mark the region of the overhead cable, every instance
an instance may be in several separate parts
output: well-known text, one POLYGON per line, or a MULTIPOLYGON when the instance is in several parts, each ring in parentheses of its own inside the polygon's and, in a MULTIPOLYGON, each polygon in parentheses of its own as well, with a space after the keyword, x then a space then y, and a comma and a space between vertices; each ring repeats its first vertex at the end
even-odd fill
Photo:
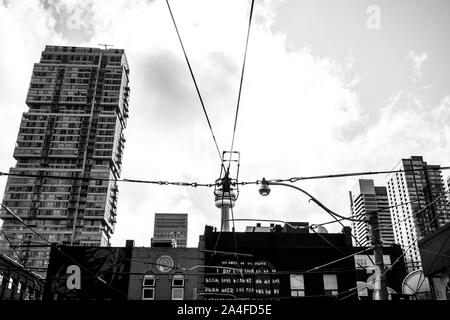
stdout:
POLYGON ((179 41, 183 51, 184 55, 186 61, 193 81, 200 101, 201 105, 211 133, 213 140, 219 156, 222 167, 223 166, 221 154, 213 129, 207 112, 196 80, 190 63, 184 46, 173 14, 168 0, 166 0, 167 5, 174 25, 179 41))

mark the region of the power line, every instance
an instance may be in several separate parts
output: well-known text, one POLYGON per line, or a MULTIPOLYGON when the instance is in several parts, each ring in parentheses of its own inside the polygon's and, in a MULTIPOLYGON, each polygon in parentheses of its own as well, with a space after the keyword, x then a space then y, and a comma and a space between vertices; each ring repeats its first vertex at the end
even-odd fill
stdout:
POLYGON ((229 168, 231 163, 231 158, 234 146, 235 136, 239 111, 241 94, 244 75, 244 73, 246 62, 247 52, 249 40, 250 31, 252 19, 254 4, 254 0, 252 0, 251 4, 247 34, 246 41, 245 49, 242 67, 240 81, 236 109, 234 123, 232 138, 230 157, 230 161, 229 168))
MULTIPOLYGON (((393 208, 404 206, 412 203, 421 201, 420 199, 416 199, 411 201, 398 204, 376 210, 371 210, 366 212, 362 212, 358 214, 353 215, 353 217, 358 217, 364 215, 373 213, 377 212, 381 212, 389 210, 393 208)), ((339 221, 334 220, 332 221, 325 222, 323 223, 313 224, 310 226, 316 227, 338 222, 339 221)), ((439 197, 448 193, 449 192, 444 192, 436 195, 439 196, 439 197)), ((416 212, 413 216, 419 213, 420 212, 416 212)), ((398 222, 402 222, 406 220, 405 218, 404 220, 398 222)), ((341 221, 346 219, 339 219, 341 221)))
MULTIPOLYGON (((305 180, 315 180, 320 179, 335 178, 356 176, 373 175, 393 173, 412 172, 417 172, 417 170, 411 169, 401 169, 397 170, 374 171, 356 172, 336 174, 320 175, 300 177, 296 177, 281 179, 274 179, 266 180, 269 184, 276 182, 287 182, 294 183, 298 181, 305 180)), ((442 166, 438 168, 423 168, 427 171, 432 171, 449 170, 450 166, 442 166)), ((234 183, 240 185, 257 184, 261 184, 261 180, 257 180, 255 181, 242 182, 234 183)))
POLYGON ((349 258, 362 253, 373 249, 373 245, 372 247, 369 247, 355 253, 353 253, 344 257, 337 259, 327 263, 310 269, 304 272, 307 273, 308 273, 312 271, 315 271, 329 265, 349 258))
POLYGON ((220 149, 216 140, 212 127, 210 120, 203 101, 200 91, 198 86, 190 63, 185 49, 174 17, 168 0, 166 0, 167 5, 174 25, 179 41, 183 51, 184 55, 186 61, 193 81, 200 101, 203 111, 205 116, 216 148, 222 165, 223 166, 221 154, 220 149))
POLYGON ((20 261, 22 261, 22 257, 20 256, 16 250, 16 247, 13 246, 5 232, 3 228, 1 227, 0 226, 0 230, 4 236, 7 241, 9 245, 10 246, 17 257, 19 261, 19 264, 23 265, 25 268, 26 270, 26 266, 20 261))
MULTIPOLYGON (((291 184, 282 183, 276 182, 269 183, 265 181, 268 185, 275 185, 286 186, 297 190, 305 194, 314 202, 318 205, 330 215, 344 228, 345 228, 344 224, 336 217, 338 217, 345 220, 354 221, 366 221, 366 219, 363 220, 359 219, 348 218, 340 215, 335 212, 331 210, 327 207, 321 202, 313 196, 303 189, 298 187, 291 184)), ((362 247, 363 246, 356 236, 354 236, 350 231, 350 236, 355 240, 358 245, 362 247)), ((376 263, 373 260, 370 255, 367 255, 370 261, 374 264, 376 263)), ((265 180, 264 177, 263 180, 265 180)))
MULTIPOLYGON (((433 254, 437 256, 440 256, 450 258, 450 255, 443 254, 441 253, 442 249, 438 252, 432 251, 431 251, 421 248, 420 250, 425 252, 433 254)), ((449 238, 448 237, 446 241, 448 241, 449 238)))
POLYGON ((181 186, 200 187, 214 187, 216 183, 205 184, 207 183, 187 182, 174 182, 159 180, 149 180, 129 179, 125 178, 121 179, 110 178, 90 177, 85 177, 75 176, 71 177, 65 176, 58 176, 39 174, 32 174, 14 173, 0 172, 0 176, 26 177, 40 178, 44 179, 45 178, 61 180, 87 181, 117 182, 141 183, 144 184, 167 185, 181 186))
MULTIPOLYGON (((279 222, 284 223, 290 227, 294 229, 299 229, 298 226, 295 226, 291 224, 288 222, 280 220, 258 219, 248 219, 242 218, 244 219, 234 219, 237 221, 255 221, 274 222, 279 222)), ((309 227, 309 229, 310 229, 329 245, 337 250, 341 253, 344 254, 344 252, 332 243, 319 233, 315 231, 312 227, 309 227)), ((363 266, 357 262, 356 263, 359 267, 364 268, 364 266, 363 266)))
POLYGON ((19 217, 10 209, 7 206, 0 202, 1 207, 5 210, 22 224, 29 229, 35 234, 42 239, 52 247, 59 251, 61 253, 67 258, 78 265, 81 268, 87 272, 97 280, 102 283, 106 285, 109 288, 124 296, 128 297, 128 295, 118 290, 105 282, 105 281, 85 267, 80 263, 68 254, 66 253, 57 246, 48 241, 47 239, 38 232, 29 226, 19 217))
MULTIPOLYGON (((341 253, 344 254, 344 252, 332 243, 329 241, 322 235, 314 230, 314 228, 310 227, 308 228, 311 230, 325 241, 331 246, 333 247, 341 253)), ((355 263, 360 267, 364 268, 364 266, 363 266, 355 260, 355 263)))
MULTIPOLYGON (((403 249, 403 251, 401 255, 397 258, 395 262, 391 264, 392 265, 383 272, 385 273, 391 269, 392 269, 393 266, 398 263, 408 250, 409 251, 412 247, 427 230, 426 231, 426 226, 423 231, 420 234, 420 235, 415 238, 409 245, 406 249, 403 249)), ((427 222, 428 227, 432 223, 442 214, 443 210, 441 210, 428 224, 427 222)), ((443 209, 444 209, 449 206, 450 202, 449 200, 446 205, 445 205, 443 209)))
MULTIPOLYGON (((214 187, 217 183, 182 182, 159 180, 145 180, 124 178, 120 179, 111 178, 89 177, 84 177, 76 176, 72 177, 47 175, 41 174, 34 174, 14 173, 0 172, 0 176, 8 176, 38 178, 46 178, 62 180, 100 181, 113 182, 119 182, 140 183, 145 184, 166 185, 200 187, 214 187)), ((365 175, 371 175, 387 173, 407 172, 411 172, 414 170, 394 170, 390 171, 378 171, 368 172, 346 173, 334 175, 311 176, 299 178, 279 179, 266 180, 270 184, 276 182, 289 182, 293 183, 302 180, 309 180, 342 177, 365 175)), ((257 181, 243 182, 232 182, 232 185, 238 185, 261 184, 261 180, 255 180, 257 181)), ((446 170, 450 169, 450 166, 445 166, 438 169, 432 168, 428 168, 424 170, 446 170)))
MULTIPOLYGON (((431 202, 426 206, 418 211, 412 214, 411 216, 404 219, 400 220, 394 223, 401 223, 408 220, 413 217, 417 216, 420 212, 421 213, 427 209, 432 205, 442 198, 443 196, 447 194, 447 192, 440 194, 436 199, 431 202)), ((421 200, 417 199, 416 202, 421 200)))

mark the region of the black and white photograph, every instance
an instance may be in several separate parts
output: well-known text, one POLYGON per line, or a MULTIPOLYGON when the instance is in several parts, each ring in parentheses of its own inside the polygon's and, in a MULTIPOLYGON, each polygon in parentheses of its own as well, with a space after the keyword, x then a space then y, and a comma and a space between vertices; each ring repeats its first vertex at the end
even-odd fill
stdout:
POLYGON ((285 318, 283 312, 309 309, 313 313, 357 310, 382 314, 379 306, 398 306, 411 311, 419 306, 446 310, 450 296, 450 1, 439 0, 1 0, 0 5, 0 307, 28 309, 73 306, 109 306, 124 310, 132 305, 170 319, 204 319, 285 318))

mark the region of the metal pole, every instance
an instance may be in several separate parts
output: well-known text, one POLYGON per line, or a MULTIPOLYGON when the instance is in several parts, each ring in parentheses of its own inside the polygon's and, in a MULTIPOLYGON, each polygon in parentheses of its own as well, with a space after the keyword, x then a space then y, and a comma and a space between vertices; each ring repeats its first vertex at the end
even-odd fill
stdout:
POLYGON ((374 247, 374 253, 376 268, 376 281, 374 291, 374 300, 388 300, 387 283, 384 264, 383 257, 383 247, 381 239, 378 217, 378 212, 374 212, 370 213, 370 218, 372 238, 372 243, 374 247))

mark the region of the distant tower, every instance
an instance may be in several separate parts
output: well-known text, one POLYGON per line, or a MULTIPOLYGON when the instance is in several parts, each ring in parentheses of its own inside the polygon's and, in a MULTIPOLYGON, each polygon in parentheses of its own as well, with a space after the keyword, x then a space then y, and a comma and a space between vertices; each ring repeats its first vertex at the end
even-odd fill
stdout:
MULTIPOLYGON (((359 179, 353 190, 349 192, 352 215, 353 218, 360 219, 368 217, 368 213, 378 210, 384 210, 378 212, 378 220, 380 228, 381 239, 384 244, 390 244, 394 243, 394 235, 391 217, 389 209, 388 198, 386 187, 374 185, 374 180, 368 179, 359 179)), ((371 246, 371 229, 368 221, 357 221, 353 223, 353 229, 352 231, 355 237, 362 246, 371 246)))
MULTIPOLYGON (((116 224, 118 188, 115 180, 120 178, 125 137, 123 132, 127 123, 129 103, 129 69, 124 49, 107 49, 59 46, 46 46, 38 63, 34 64, 26 102, 28 110, 23 113, 13 157, 18 161, 9 173, 19 175, 8 177, 3 203, 26 223, 52 243, 87 246, 108 246, 116 224)), ((3 228, 15 250, 11 249, 8 240, 0 235, 0 250, 17 260, 16 251, 25 265, 43 270, 47 267, 51 248, 35 244, 43 240, 23 226, 4 210, 0 210, 0 217, 3 221, 3 228)))
POLYGON ((188 220, 188 214, 184 213, 174 214, 176 213, 155 213, 154 228, 154 235, 150 242, 152 247, 168 245, 184 248, 187 246, 188 220))
POLYGON ((231 231, 230 222, 230 211, 235 205, 235 201, 237 200, 239 193, 238 187, 236 183, 237 181, 239 172, 240 156, 239 152, 234 151, 232 152, 224 151, 222 157, 222 164, 220 178, 216 180, 216 186, 214 191, 216 207, 221 210, 221 230, 225 232, 231 231), (230 177, 231 173, 235 173, 234 178, 230 177))
POLYGON ((405 251, 405 255, 408 271, 413 271, 421 267, 421 257, 419 251, 418 243, 415 239, 421 240, 423 237, 450 222, 450 208, 446 207, 447 197, 443 196, 439 197, 445 193, 444 181, 439 165, 429 165, 419 156, 413 156, 408 159, 402 159, 394 169, 404 169, 407 172, 401 172, 393 173, 388 176, 388 182, 387 186, 389 198, 389 202, 392 207, 390 210, 394 227, 394 231, 396 243, 399 243, 405 251), (397 206, 402 203, 408 203, 407 205, 397 206))

